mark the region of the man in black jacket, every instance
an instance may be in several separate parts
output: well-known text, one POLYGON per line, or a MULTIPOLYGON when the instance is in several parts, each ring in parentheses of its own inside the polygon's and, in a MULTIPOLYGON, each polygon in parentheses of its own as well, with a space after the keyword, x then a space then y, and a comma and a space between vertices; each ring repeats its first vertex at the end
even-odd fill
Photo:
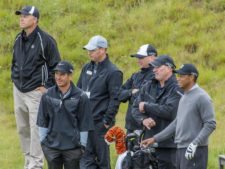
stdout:
POLYGON ((127 129, 127 133, 131 133, 135 130, 141 130, 142 126, 138 124, 134 118, 133 117, 131 112, 132 108, 133 102, 138 94, 139 90, 146 82, 150 81, 154 78, 153 67, 154 66, 149 65, 149 63, 154 61, 157 55, 157 51, 152 45, 146 44, 141 46, 136 54, 132 54, 131 57, 134 57, 138 59, 138 63, 140 67, 140 71, 134 73, 122 86, 119 93, 119 99, 121 102, 125 102, 129 101, 128 107, 126 115, 126 119, 125 128, 127 129))
MULTIPOLYGON (((150 82, 145 84, 141 90, 137 98, 134 102, 132 113, 139 124, 145 126, 145 138, 148 138, 161 131, 169 125, 173 120, 176 116, 179 101, 181 96, 175 75, 173 73, 174 68, 175 70, 175 65, 172 58, 167 55, 162 55, 158 57, 154 61, 150 63, 154 67, 153 71, 155 74, 155 79, 150 82)), ((173 137, 159 144, 156 150, 156 154, 158 161, 158 165, 159 169, 175 169, 176 163, 175 158, 176 160, 176 146, 174 143, 173 137)))
POLYGON ((33 6, 26 6, 21 9, 15 12, 16 15, 20 15, 20 27, 22 30, 16 37, 13 48, 13 54, 11 70, 11 77, 14 85, 13 89, 14 101, 14 108, 18 132, 20 139, 22 150, 24 154, 25 158, 25 162, 24 169, 41 169, 43 166, 43 155, 39 141, 38 130, 36 124, 38 107, 39 105, 40 99, 45 89, 53 85, 54 83, 53 70, 56 65, 60 60, 60 57, 55 40, 49 35, 43 31, 38 27, 39 17, 39 12, 37 8, 33 6))
POLYGON ((40 139, 42 144, 42 148, 46 158, 48 162, 48 169, 79 169, 79 162, 87 143, 88 131, 93 130, 94 127, 92 115, 90 109, 89 100, 86 94, 80 89, 73 84, 72 79, 73 67, 70 63, 65 61, 60 61, 55 69, 55 75, 56 85, 48 89, 46 93, 42 97, 40 104, 38 115, 37 124, 39 127, 40 139))
POLYGON ((83 47, 88 51, 91 62, 86 64, 83 68, 80 75, 77 86, 84 90, 90 99, 91 109, 93 115, 95 126, 95 132, 90 132, 87 147, 83 157, 81 161, 81 169, 110 169, 110 164, 109 147, 104 140, 104 136, 107 131, 109 127, 113 125, 115 121, 115 116, 119 108, 118 91, 122 83, 123 74, 109 59, 107 52, 108 44, 106 39, 100 35, 96 35, 89 40, 88 44, 83 47))

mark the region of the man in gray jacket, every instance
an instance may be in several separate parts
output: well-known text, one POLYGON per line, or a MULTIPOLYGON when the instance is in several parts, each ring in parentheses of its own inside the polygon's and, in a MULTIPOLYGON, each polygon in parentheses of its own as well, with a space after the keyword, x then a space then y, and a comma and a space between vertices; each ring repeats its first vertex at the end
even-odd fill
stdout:
POLYGON ((178 74, 178 83, 180 87, 184 90, 184 94, 181 99, 179 103, 177 115, 176 119, 165 129, 151 138, 145 140, 140 144, 145 147, 156 142, 160 142, 172 136, 175 131, 175 144, 176 142, 178 147, 177 152, 177 169, 192 169, 196 168, 203 169, 207 169, 208 153, 208 137, 213 131, 216 127, 215 114, 210 96, 201 88, 196 84, 197 79, 199 74, 197 68, 192 64, 184 64, 180 69, 175 72, 178 74))

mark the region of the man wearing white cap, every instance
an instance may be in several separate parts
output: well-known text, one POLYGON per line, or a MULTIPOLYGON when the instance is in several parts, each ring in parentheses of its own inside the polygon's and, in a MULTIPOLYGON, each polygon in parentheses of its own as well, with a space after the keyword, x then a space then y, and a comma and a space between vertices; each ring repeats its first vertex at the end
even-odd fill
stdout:
POLYGON ((129 103, 126 115, 126 119, 125 128, 127 129, 127 133, 130 133, 134 131, 134 130, 138 130, 142 129, 142 126, 137 123, 133 117, 131 113, 133 101, 134 101, 138 93, 140 88, 147 82, 152 80, 154 77, 153 68, 154 67, 148 64, 153 61, 154 61, 157 55, 157 51, 153 46, 149 44, 145 44, 140 47, 136 54, 132 54, 131 57, 136 57, 140 68, 140 71, 134 73, 123 85, 120 90, 119 95, 119 99, 121 102, 125 102, 129 101, 129 103))
POLYGON ((21 10, 17 10, 15 14, 20 16, 19 24, 22 30, 16 37, 13 48, 13 56, 11 70, 11 77, 13 82, 14 108, 17 126, 17 130, 20 138, 21 147, 25 157, 25 162, 24 169, 43 169, 43 155, 40 144, 39 140, 38 129, 36 125, 37 113, 41 97, 45 90, 53 85, 54 85, 54 68, 60 60, 60 57, 55 40, 48 34, 40 29, 38 26, 39 17, 40 17, 38 9, 34 6, 24 6, 21 10))
POLYGON ((81 169, 110 169, 110 164, 109 147, 105 141, 104 136, 107 131, 115 122, 115 116, 117 112, 119 107, 118 92, 121 86, 122 82, 123 75, 121 71, 110 61, 107 53, 108 43, 106 39, 100 35, 96 35, 89 40, 88 44, 84 46, 84 49, 87 50, 91 61, 84 66, 81 72, 78 82, 77 86, 84 90, 90 99, 90 103, 94 121, 95 125, 95 131, 89 133, 87 146, 83 157, 81 161, 81 169))

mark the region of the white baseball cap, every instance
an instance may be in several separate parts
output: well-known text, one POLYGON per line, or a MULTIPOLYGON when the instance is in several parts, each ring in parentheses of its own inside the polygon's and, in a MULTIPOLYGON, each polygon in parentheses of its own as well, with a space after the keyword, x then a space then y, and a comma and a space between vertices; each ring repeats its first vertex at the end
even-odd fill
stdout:
POLYGON ((137 53, 135 54, 129 55, 132 57, 142 58, 153 55, 156 56, 157 56, 157 50, 153 46, 149 44, 144 44, 146 45, 142 45, 139 49, 137 53))

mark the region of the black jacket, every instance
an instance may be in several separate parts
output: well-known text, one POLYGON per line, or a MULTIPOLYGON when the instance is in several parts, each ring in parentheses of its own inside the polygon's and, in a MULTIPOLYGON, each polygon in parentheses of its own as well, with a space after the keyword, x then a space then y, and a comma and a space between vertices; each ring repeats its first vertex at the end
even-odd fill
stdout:
POLYGON ((125 102, 129 101, 126 115, 126 119, 125 128, 129 130, 133 130, 142 129, 142 126, 138 124, 134 118, 133 117, 131 112, 132 110, 133 101, 134 101, 139 92, 132 94, 132 90, 135 89, 141 89, 141 88, 145 83, 150 81, 154 78, 153 67, 148 67, 150 68, 143 68, 139 71, 133 74, 122 86, 119 93, 119 97, 118 97, 121 102, 125 102))
POLYGON ((114 122, 116 113, 117 113, 119 107, 118 92, 120 87, 121 87, 123 75, 121 71, 113 64, 112 64, 107 55, 105 60, 98 64, 96 72, 94 71, 95 63, 91 62, 85 65, 82 70, 79 78, 77 86, 86 92, 90 92, 90 98, 91 108, 93 116, 95 122, 103 122, 108 125, 113 123, 114 122))
POLYGON ((75 86, 71 83, 70 89, 63 97, 57 86, 54 86, 48 89, 46 93, 42 97, 39 108, 37 120, 37 125, 40 127, 48 128, 48 133, 46 137, 42 142, 44 144, 48 147, 54 148, 62 150, 72 149, 80 146, 80 131, 89 131, 94 128, 93 119, 90 110, 89 100, 86 94, 82 90, 75 86))
MULTIPOLYGON (((148 83, 144 85, 139 94, 133 105, 132 114, 139 124, 142 124, 142 121, 146 118, 150 117, 154 119, 156 123, 155 127, 151 128, 151 130, 145 129, 145 138, 151 137, 157 133, 158 133, 168 126, 175 118, 176 116, 178 105, 181 95, 180 89, 178 86, 177 81, 175 76, 173 75, 165 82, 165 86, 161 89, 159 82, 155 79, 148 83), (144 107, 145 113, 141 113, 139 110, 139 103, 142 101, 146 102, 144 107)), ((174 137, 171 138, 158 144, 160 148, 175 148, 176 146, 174 143, 174 137)))
POLYGON ((55 40, 49 35, 43 31, 37 26, 35 30, 27 37, 25 36, 25 32, 23 31, 17 35, 14 45, 13 50, 13 56, 11 70, 11 76, 12 80, 17 88, 22 92, 28 92, 33 90, 38 87, 43 86, 47 88, 54 85, 53 69, 57 64, 60 60, 60 57, 55 40))

